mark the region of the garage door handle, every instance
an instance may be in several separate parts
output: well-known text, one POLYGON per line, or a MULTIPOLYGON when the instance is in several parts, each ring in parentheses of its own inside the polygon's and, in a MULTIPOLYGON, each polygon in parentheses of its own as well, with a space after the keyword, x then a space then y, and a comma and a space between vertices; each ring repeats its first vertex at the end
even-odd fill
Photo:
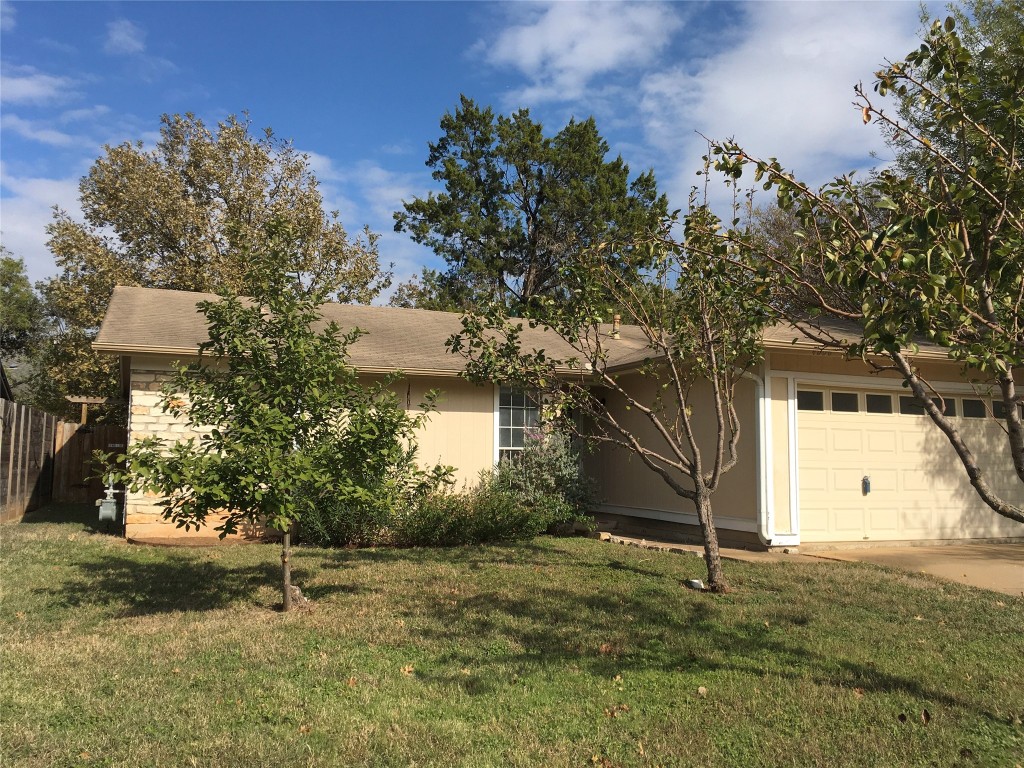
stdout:
POLYGON ((871 481, 870 476, 866 475, 862 477, 862 495, 868 495, 871 491, 871 481))

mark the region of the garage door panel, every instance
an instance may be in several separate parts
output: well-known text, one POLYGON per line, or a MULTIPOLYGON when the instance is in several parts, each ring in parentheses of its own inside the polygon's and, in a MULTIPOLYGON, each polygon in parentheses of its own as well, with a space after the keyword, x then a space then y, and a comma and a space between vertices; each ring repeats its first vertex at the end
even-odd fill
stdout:
POLYGON ((831 447, 833 451, 840 452, 854 452, 858 454, 863 453, 863 432, 859 429, 849 429, 833 428, 831 431, 831 447))
POLYGON ((922 428, 929 425, 930 422, 926 423, 924 419, 919 417, 906 417, 899 433, 900 452, 906 454, 921 454, 925 446, 925 436, 922 432, 922 428))
POLYGON ((863 508, 858 506, 845 508, 841 507, 833 507, 832 513, 833 525, 833 530, 846 533, 859 532, 864 529, 864 512, 863 508))
POLYGON ((808 535, 821 534, 827 533, 830 510, 826 508, 809 506, 801 506, 800 526, 802 534, 808 535))
POLYGON ((876 531, 886 531, 894 533, 899 531, 899 509, 895 507, 871 508, 868 513, 868 523, 871 530, 876 531))
MULTIPOLYGON (((807 410, 797 412, 800 534, 804 541, 910 540, 1021 535, 1020 526, 1001 518, 981 504, 953 450, 928 418, 907 414, 875 414, 807 410), (862 494, 862 477, 870 477, 870 493, 862 494)), ((996 425, 960 417, 957 422, 986 472, 987 481, 999 494, 1018 503, 1024 502, 1024 488, 1013 470, 1005 440, 996 425)), ((808 384, 808 388, 826 390, 826 409, 830 401, 828 385, 808 384)))
POLYGON ((827 429, 823 428, 813 428, 809 427, 800 431, 799 436, 800 453, 806 452, 823 453, 827 450, 827 429))
POLYGON ((800 485, 802 493, 807 492, 811 493, 828 491, 828 471, 824 468, 817 468, 809 467, 801 470, 800 485))
POLYGON ((868 469, 863 473, 870 478, 871 488, 871 495, 882 493, 895 493, 899 491, 899 474, 897 470, 890 470, 868 469))
POLYGON ((889 430, 884 431, 874 430, 868 431, 868 449, 873 453, 878 453, 895 454, 897 451, 897 436, 895 431, 889 430))
POLYGON ((932 522, 933 513, 931 508, 916 507, 907 506, 902 509, 902 523, 901 530, 906 531, 921 532, 925 532, 929 530, 933 527, 932 522))

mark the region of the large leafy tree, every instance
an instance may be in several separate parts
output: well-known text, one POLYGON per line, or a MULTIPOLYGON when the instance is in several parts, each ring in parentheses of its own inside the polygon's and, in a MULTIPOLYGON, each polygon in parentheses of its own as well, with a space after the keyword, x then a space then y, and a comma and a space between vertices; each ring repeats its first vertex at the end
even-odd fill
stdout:
POLYGON ((497 301, 510 308, 530 303, 535 297, 563 295, 561 270, 581 250, 609 240, 628 241, 630 234, 653 230, 666 212, 666 198, 658 195, 653 172, 643 173, 631 181, 629 169, 620 156, 608 161, 609 146, 599 133, 593 119, 571 122, 550 138, 524 108, 509 116, 499 115, 463 96, 457 109, 441 118, 442 137, 430 146, 427 164, 444 190, 404 203, 404 209, 395 214, 395 230, 408 232, 416 242, 427 245, 446 260, 448 271, 445 280, 420 279, 418 291, 405 292, 425 302, 465 306, 497 301))
POLYGON ((212 514, 224 518, 216 529, 226 536, 245 523, 266 526, 282 533, 283 597, 286 611, 291 605, 290 531, 312 507, 329 499, 334 509, 351 509, 387 503, 398 509, 414 505, 418 497, 449 477, 449 468, 437 466, 429 472, 419 469, 415 436, 433 404, 432 393, 419 412, 407 412, 389 379, 362 384, 347 357, 347 348, 361 336, 358 329, 343 330, 335 323, 322 324, 320 308, 331 292, 325 282, 309 288, 294 271, 301 240, 287 224, 277 221, 268 226, 267 251, 249 254, 252 265, 245 276, 252 297, 243 300, 231 294, 197 304, 209 323, 209 340, 201 345, 198 361, 181 366, 163 390, 164 409, 182 419, 197 436, 172 444, 152 436, 133 445, 128 452, 129 481, 134 490, 153 491, 164 497, 165 516, 186 529, 203 526, 212 514))
POLYGON ((325 212, 320 188, 306 156, 268 130, 254 135, 249 121, 232 116, 212 129, 191 114, 162 117, 159 142, 147 151, 140 142, 109 146, 80 183, 80 202, 85 221, 77 222, 64 211, 55 210, 47 242, 62 273, 40 284, 47 308, 57 326, 51 343, 41 347, 38 364, 46 380, 45 405, 60 410, 65 394, 117 395, 115 363, 94 355, 89 346, 102 319, 114 284, 139 285, 186 290, 249 293, 246 258, 266 249, 266 225, 273 220, 285 221, 294 233, 291 269, 300 273, 307 289, 330 285, 337 301, 368 302, 389 282, 378 261, 375 235, 366 230, 360 238, 350 239, 336 212, 325 212))
POLYGON ((7 249, 0 246, 0 358, 6 362, 23 355, 42 330, 44 318, 40 299, 34 292, 25 270, 24 261, 13 256, 7 249))
POLYGON ((738 385, 761 358, 761 333, 768 315, 761 302, 749 297, 737 278, 737 265, 728 256, 718 218, 694 199, 683 223, 683 240, 673 240, 674 219, 667 219, 659 232, 633 237, 628 243, 600 243, 576 252, 560 266, 565 296, 533 302, 519 319, 499 300, 463 317, 463 331, 450 342, 454 351, 468 357, 467 376, 476 379, 514 382, 545 397, 547 412, 584 440, 632 453, 683 499, 694 506, 703 540, 710 590, 727 592, 711 499, 738 460, 741 428, 736 402, 738 385), (524 343, 523 328, 540 325, 560 338, 568 350, 556 355, 551 348, 535 349, 524 343), (619 334, 629 334, 631 345, 643 344, 641 357, 623 367, 619 334), (618 333, 613 323, 613 310, 626 324, 618 333))
POLYGON ((1024 427, 1021 420, 1022 395, 1018 382, 1024 358, 1024 167, 1021 160, 1024 149, 1024 22, 1019 3, 1008 3, 1005 11, 979 4, 998 21, 997 34, 986 35, 971 26, 964 44, 953 18, 932 24, 919 48, 876 73, 873 93, 858 85, 856 93, 863 120, 880 126, 905 161, 861 183, 846 175, 817 190, 799 181, 775 160, 753 158, 732 141, 717 145, 718 168, 737 179, 749 165, 766 189, 776 189, 779 206, 794 215, 803 238, 791 251, 759 248, 743 231, 731 233, 741 252, 753 256, 752 269, 777 290, 788 291, 797 300, 777 306, 801 311, 793 320, 822 315, 851 321, 863 328, 863 337, 849 342, 812 325, 804 327, 822 344, 898 372, 955 451, 980 498, 998 514, 1024 523, 1024 507, 997 494, 966 435, 913 361, 917 343, 921 338, 945 348, 981 386, 991 386, 1000 406, 997 413, 1017 477, 1024 485, 1024 427), (896 95, 899 108, 890 113, 881 99, 896 95))

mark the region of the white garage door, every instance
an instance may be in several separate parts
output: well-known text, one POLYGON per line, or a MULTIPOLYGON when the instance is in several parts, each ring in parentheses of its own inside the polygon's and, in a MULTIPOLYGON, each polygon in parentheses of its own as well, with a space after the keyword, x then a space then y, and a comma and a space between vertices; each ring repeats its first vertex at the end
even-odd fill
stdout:
MULTIPOLYGON (((867 391, 806 384, 798 386, 798 461, 801 542, 844 542, 1024 536, 1023 527, 993 513, 979 501, 962 467, 944 435, 930 421, 914 398, 900 392, 867 391)), ((1009 499, 1022 500, 1024 489, 1013 471, 1004 435, 991 417, 992 402, 970 397, 947 397, 947 409, 955 410, 957 422, 986 472, 990 483, 1009 499)))

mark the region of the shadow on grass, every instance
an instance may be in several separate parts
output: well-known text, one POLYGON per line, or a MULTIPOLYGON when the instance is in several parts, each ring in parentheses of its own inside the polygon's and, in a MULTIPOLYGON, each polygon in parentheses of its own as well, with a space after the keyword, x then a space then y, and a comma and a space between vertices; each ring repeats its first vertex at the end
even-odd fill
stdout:
MULTIPOLYGON (((505 683, 509 669, 529 672, 571 668, 606 679, 625 672, 727 671, 755 679, 769 676, 797 683, 808 681, 830 688, 903 695, 969 711, 1004 726, 1006 720, 944 690, 942 685, 915 678, 914 669, 888 671, 844 653, 816 649, 816 635, 843 637, 842 620, 818 617, 813 606, 786 606, 790 596, 781 582, 770 601, 778 604, 770 628, 741 601, 685 591, 680 586, 678 564, 666 565, 666 573, 632 563, 619 552, 575 551, 557 544, 528 542, 511 545, 438 549, 328 551, 298 549, 293 579, 327 612, 336 596, 335 609, 346 610, 369 591, 386 593, 391 611, 415 622, 417 643, 437 661, 416 674, 427 682, 460 688, 469 696, 488 695, 505 683), (338 584, 324 583, 311 575, 369 567, 375 574, 369 582, 364 575, 338 584), (385 566, 398 563, 422 567, 425 578, 412 582, 390 579, 385 566), (444 573, 445 585, 461 590, 441 594, 431 566, 456 566, 462 574, 444 573), (478 580, 470 572, 507 567, 512 569, 478 580), (310 571, 299 563, 308 554, 310 571)), ((269 551, 262 562, 223 565, 190 552, 162 550, 158 556, 102 553, 74 565, 80 572, 57 588, 39 589, 57 604, 71 608, 99 606, 118 616, 152 615, 180 611, 204 611, 255 603, 255 596, 263 587, 277 588, 281 572, 269 551)), ((830 587, 842 589, 839 576, 830 587)), ((846 599, 844 594, 832 595, 828 600, 846 599)))
MULTIPOLYGON (((254 604, 256 592, 269 585, 280 590, 281 568, 268 557, 267 562, 244 565, 233 564, 228 566, 164 549, 158 561, 148 561, 117 554, 103 554, 75 564, 79 572, 78 577, 62 583, 59 588, 46 588, 35 590, 51 597, 56 605, 71 608, 97 606, 111 609, 117 617, 141 616, 181 611, 207 611, 245 603, 254 604)), ((305 575, 301 569, 294 569, 293 578, 300 581, 305 575)))
POLYGON ((52 524, 74 526, 90 532, 109 533, 116 536, 120 536, 120 528, 116 525, 99 522, 97 507, 93 504, 53 503, 27 513, 17 525, 52 524))
MULTIPOLYGON (((771 589, 770 626, 760 619, 743 620, 743 602, 680 589, 678 568, 661 572, 632 563, 614 550, 586 561, 557 545, 541 546, 529 542, 506 546, 466 547, 443 550, 383 550, 329 553, 322 568, 347 568, 401 561, 425 565, 445 563, 476 570, 506 563, 520 567, 553 566, 581 572, 575 584, 536 583, 511 589, 492 588, 446 600, 427 593, 411 602, 405 615, 418 617, 418 633, 429 644, 443 648, 436 671, 417 672, 426 681, 460 688, 469 696, 489 695, 503 685, 509 669, 575 668, 606 680, 627 672, 727 671, 758 680, 766 675, 796 683, 807 681, 832 689, 882 694, 898 694, 975 713, 1002 726, 1006 719, 895 666, 817 649, 814 636, 823 633, 842 638, 844 630, 834 618, 821 619, 811 606, 785 605, 791 596, 782 582, 771 589)), ((842 589, 842 579, 837 575, 835 589, 842 589)), ((702 567, 702 559, 693 558, 694 567, 702 567)))

